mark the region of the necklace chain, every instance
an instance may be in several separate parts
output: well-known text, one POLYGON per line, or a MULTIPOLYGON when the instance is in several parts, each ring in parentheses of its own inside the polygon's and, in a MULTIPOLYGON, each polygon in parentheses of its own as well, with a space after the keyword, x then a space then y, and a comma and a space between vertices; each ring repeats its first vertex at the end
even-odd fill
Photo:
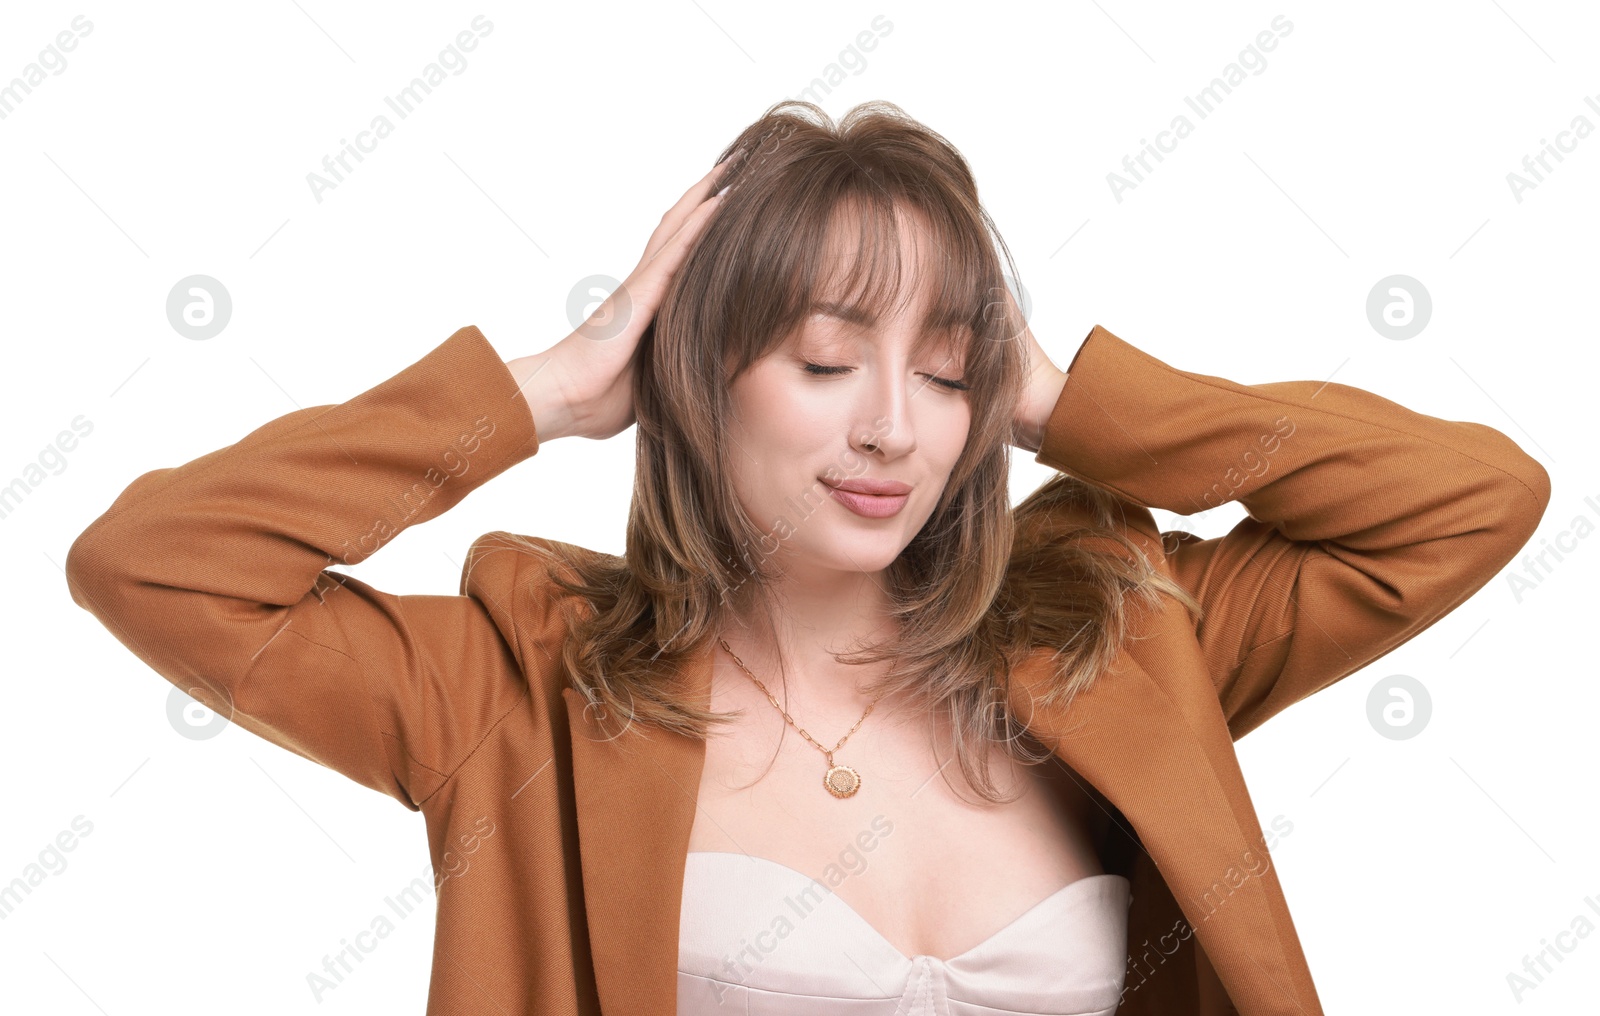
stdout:
POLYGON ((723 638, 719 637, 718 642, 744 673, 755 683, 784 718, 789 725, 793 726, 804 739, 825 755, 829 768, 823 781, 826 788, 837 797, 851 797, 860 786, 860 778, 853 768, 846 766, 835 766, 834 755, 857 730, 873 710, 883 693, 874 696, 866 710, 851 729, 838 742, 832 749, 825 748, 800 727, 767 688, 731 649, 723 638))

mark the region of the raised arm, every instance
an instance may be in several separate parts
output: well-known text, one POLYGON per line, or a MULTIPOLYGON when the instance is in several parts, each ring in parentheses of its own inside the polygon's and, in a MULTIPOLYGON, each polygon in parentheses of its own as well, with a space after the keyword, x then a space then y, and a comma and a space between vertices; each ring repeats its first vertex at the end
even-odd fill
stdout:
POLYGON ((509 637, 516 603, 484 604, 471 595, 464 576, 461 595, 393 595, 328 568, 359 563, 404 530, 445 512, 476 488, 561 436, 609 437, 632 423, 631 380, 638 344, 674 274, 718 204, 710 195, 732 160, 720 163, 684 193, 655 228, 637 267, 588 322, 543 353, 504 362, 476 327, 465 327, 400 374, 342 404, 300 410, 271 421, 235 443, 183 465, 142 474, 73 543, 65 565, 72 597, 165 679, 244 728, 416 809, 441 788, 529 690, 509 637))
POLYGON ((342 404, 303 409, 273 420, 234 443, 180 466, 141 474, 73 543, 65 564, 71 594, 135 654, 173 684, 235 724, 418 809, 525 692, 517 661, 482 604, 467 595, 392 595, 329 568, 363 561, 406 528, 440 515, 486 481, 535 453, 539 444, 529 407, 506 365, 476 327, 467 326, 392 378, 342 404))
POLYGON ((1162 546, 1173 574, 1206 608, 1196 632, 1235 740, 1286 707, 1356 671, 1425 630, 1488 582, 1531 537, 1550 499, 1547 471, 1501 432, 1479 423, 1448 421, 1419 413, 1367 391, 1330 382, 1296 381, 1249 385, 1171 367, 1096 325, 1079 348, 1048 419, 1036 460, 1143 505, 1187 515, 1237 499, 1250 515, 1224 536, 1202 540, 1187 532, 1163 533, 1162 546))

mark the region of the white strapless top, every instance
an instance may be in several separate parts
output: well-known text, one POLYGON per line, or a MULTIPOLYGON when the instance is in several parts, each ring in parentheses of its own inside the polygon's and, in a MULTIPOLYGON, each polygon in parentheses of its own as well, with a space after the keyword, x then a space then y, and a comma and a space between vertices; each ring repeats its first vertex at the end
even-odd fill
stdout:
POLYGON ((1057 890, 982 943, 947 961, 924 955, 906 957, 826 885, 778 862, 731 852, 690 851, 687 858, 681 914, 677 1011, 680 1016, 809 1016, 821 1012, 863 1016, 1113 1016, 1124 986, 1130 883, 1120 874, 1101 874, 1081 878, 1057 890))

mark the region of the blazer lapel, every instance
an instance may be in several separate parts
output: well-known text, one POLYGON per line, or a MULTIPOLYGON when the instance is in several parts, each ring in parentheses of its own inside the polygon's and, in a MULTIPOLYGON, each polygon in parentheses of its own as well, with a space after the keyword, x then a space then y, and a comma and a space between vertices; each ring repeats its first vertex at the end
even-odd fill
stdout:
MULTIPOLYGON (((608 1013, 669 1013, 675 1011, 679 928, 684 871, 705 755, 704 744, 665 730, 638 726, 617 738, 618 722, 602 719, 579 692, 569 686, 562 691, 568 713, 584 898, 597 991, 602 1010, 608 1013)), ((713 642, 708 645, 684 666, 678 678, 685 696, 709 709, 713 642)))
POLYGON ((1049 651, 1040 650, 1013 671, 1010 705, 1029 731, 1116 806, 1136 831, 1240 1013, 1319 1013, 1296 939, 1291 955, 1279 933, 1294 934, 1221 709, 1181 607, 1169 600, 1168 607, 1130 639, 1113 667, 1067 710, 1039 707, 1050 670, 1049 651))

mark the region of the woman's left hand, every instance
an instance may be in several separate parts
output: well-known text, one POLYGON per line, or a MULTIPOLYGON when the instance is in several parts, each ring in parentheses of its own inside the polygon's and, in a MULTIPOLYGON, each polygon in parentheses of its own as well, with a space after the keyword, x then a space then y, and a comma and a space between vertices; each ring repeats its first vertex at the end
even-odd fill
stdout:
POLYGON ((1036 455, 1040 449, 1048 420, 1060 396, 1068 374, 1057 368, 1037 341, 1008 287, 1006 287, 1006 299, 1014 340, 1022 343, 1027 373, 1024 395, 1019 403, 1013 425, 1013 444, 1036 455))

